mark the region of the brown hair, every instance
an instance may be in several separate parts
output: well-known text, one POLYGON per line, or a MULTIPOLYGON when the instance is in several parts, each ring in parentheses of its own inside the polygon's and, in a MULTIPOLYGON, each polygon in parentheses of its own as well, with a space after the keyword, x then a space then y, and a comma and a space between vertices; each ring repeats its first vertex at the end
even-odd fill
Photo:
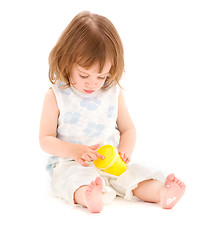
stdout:
POLYGON ((110 76, 107 77, 104 87, 105 88, 118 84, 124 70, 124 61, 123 46, 119 35, 113 24, 106 18, 102 16, 88 12, 82 12, 77 15, 74 18, 69 24, 61 35, 59 39, 49 56, 49 79, 54 84, 57 80, 61 80, 65 82, 67 86, 70 86, 70 73, 75 62, 82 67, 87 69, 96 63, 100 63, 100 72, 101 72, 107 60, 110 60, 112 64, 110 71, 110 76))

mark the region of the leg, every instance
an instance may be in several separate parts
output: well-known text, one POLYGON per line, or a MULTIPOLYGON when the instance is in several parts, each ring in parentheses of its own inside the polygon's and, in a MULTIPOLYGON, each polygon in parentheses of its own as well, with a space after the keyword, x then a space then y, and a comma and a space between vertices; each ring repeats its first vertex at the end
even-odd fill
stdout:
POLYGON ((160 201, 162 208, 169 209, 170 209, 175 206, 175 205, 180 199, 183 195, 185 190, 185 187, 184 183, 175 177, 174 174, 169 174, 164 184, 161 182, 157 180, 152 180, 154 179, 144 181, 138 184, 137 188, 133 190, 133 194, 140 199, 147 202, 159 203, 160 201))
POLYGON ((83 207, 87 207, 92 213, 96 213, 101 212, 102 208, 103 208, 102 197, 102 188, 103 190, 102 179, 99 177, 97 177, 94 182, 93 180, 89 185, 80 187, 81 188, 77 189, 74 195, 74 199, 75 203, 77 203, 83 206, 83 207))
POLYGON ((158 180, 150 179, 151 180, 146 180, 139 183, 137 187, 137 188, 132 191, 134 195, 135 196, 140 199, 146 202, 148 202, 157 203, 161 201, 161 190, 163 187, 163 183, 158 180))

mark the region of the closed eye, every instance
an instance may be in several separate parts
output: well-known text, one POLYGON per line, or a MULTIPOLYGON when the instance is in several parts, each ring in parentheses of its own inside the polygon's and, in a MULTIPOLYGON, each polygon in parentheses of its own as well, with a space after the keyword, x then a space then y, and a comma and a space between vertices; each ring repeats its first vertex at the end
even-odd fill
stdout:
POLYGON ((98 76, 98 79, 105 80, 111 76, 111 74, 109 73, 106 74, 102 76, 98 76))
POLYGON ((88 78, 88 76, 80 75, 80 77, 84 79, 88 78))
POLYGON ((106 79, 106 75, 105 77, 98 77, 98 79, 105 80, 106 79))

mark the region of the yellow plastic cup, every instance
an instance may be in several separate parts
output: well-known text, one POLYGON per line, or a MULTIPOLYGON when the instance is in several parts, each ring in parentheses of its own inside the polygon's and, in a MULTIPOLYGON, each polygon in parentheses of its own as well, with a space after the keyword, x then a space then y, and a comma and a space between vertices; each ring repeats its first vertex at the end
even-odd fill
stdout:
POLYGON ((95 166, 100 170, 113 175, 119 176, 126 171, 127 167, 127 165, 121 158, 117 151, 113 146, 109 145, 105 145, 101 147, 96 151, 96 152, 100 154, 106 158, 104 159, 97 158, 97 160, 93 161, 95 166))

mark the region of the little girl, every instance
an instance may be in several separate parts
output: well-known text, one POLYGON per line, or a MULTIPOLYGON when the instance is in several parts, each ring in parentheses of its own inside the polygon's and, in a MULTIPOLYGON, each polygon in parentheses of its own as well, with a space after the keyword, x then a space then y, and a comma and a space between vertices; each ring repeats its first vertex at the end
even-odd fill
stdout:
POLYGON ((121 196, 128 200, 135 198, 154 203, 160 203, 162 208, 171 209, 181 198, 185 190, 185 184, 170 173, 165 180, 161 173, 153 173, 147 169, 137 164, 130 164, 125 173, 117 177, 97 170, 92 161, 103 157, 95 151, 99 146, 107 144, 115 146, 124 162, 129 163, 133 152, 136 139, 136 131, 130 116, 119 84, 124 68, 123 48, 120 37, 112 23, 105 17, 87 12, 80 12, 70 23, 64 31, 49 56, 49 78, 52 84, 45 97, 40 125, 40 144, 42 149, 51 155, 48 166, 52 179, 52 188, 56 196, 66 200, 73 205, 80 205, 88 208, 92 213, 100 212, 105 204, 112 201, 116 195, 121 196))

